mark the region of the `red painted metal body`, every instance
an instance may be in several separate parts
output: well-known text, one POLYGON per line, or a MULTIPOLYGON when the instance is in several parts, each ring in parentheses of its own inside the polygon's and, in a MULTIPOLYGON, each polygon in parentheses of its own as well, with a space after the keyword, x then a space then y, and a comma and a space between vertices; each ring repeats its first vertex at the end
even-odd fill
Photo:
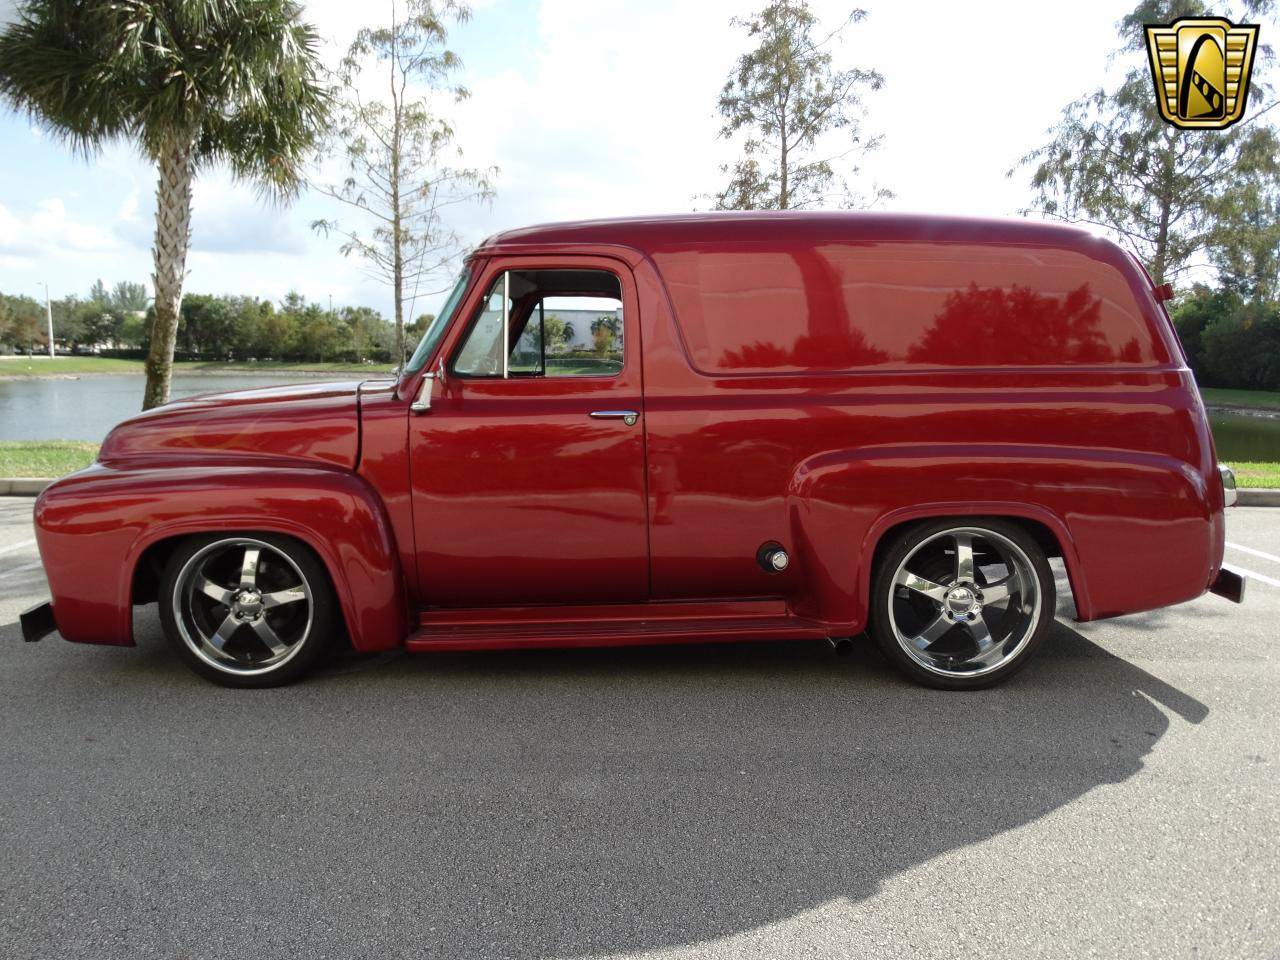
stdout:
POLYGON ((37 506, 37 530, 62 635, 85 642, 130 643, 129 611, 139 558, 176 537, 208 529, 290 533, 312 546, 330 571, 357 649, 447 649, 848 635, 864 628, 876 547, 896 525, 933 516, 1002 516, 1022 520, 1065 558, 1081 620, 1175 604, 1203 593, 1218 573, 1223 549, 1223 500, 1207 419, 1167 317, 1141 267, 1116 246, 1081 231, 1045 224, 867 215, 721 215, 554 225, 500 234, 472 254, 467 292, 434 356, 397 382, 252 391, 172 404, 117 427, 95 466, 51 486, 37 506), (605 269, 622 287, 625 359, 619 376, 476 380, 450 376, 431 384, 431 411, 412 414, 425 372, 454 357, 490 284, 503 270, 605 269), (786 546, 794 561, 783 574, 765 572, 755 556, 769 540, 786 546), (587 416, 600 409, 635 410, 635 425, 587 416))

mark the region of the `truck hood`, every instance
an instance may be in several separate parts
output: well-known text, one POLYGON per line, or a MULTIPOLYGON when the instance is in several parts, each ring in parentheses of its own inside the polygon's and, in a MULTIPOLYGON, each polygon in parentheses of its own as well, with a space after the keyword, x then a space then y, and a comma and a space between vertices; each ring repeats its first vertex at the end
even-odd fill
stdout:
POLYGON ((173 401, 125 421, 113 429, 102 446, 98 459, 105 463, 134 458, 199 460, 214 455, 283 458, 322 462, 349 468, 355 467, 359 448, 358 394, 362 381, 312 383, 214 393, 173 401))

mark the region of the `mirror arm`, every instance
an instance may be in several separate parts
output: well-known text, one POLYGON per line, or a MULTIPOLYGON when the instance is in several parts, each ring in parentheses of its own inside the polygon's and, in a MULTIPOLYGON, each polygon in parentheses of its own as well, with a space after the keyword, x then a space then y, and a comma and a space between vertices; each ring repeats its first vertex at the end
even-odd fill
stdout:
POLYGON ((423 375, 418 395, 415 401, 411 404, 410 409, 413 414, 418 415, 431 411, 432 406, 432 394, 433 384, 436 379, 436 374, 432 371, 423 375))
POLYGON ((411 405, 410 409, 413 414, 418 415, 429 412, 432 408, 432 395, 434 382, 438 381, 443 388, 446 381, 445 374, 445 363, 443 355, 439 360, 434 371, 426 372, 423 377, 417 398, 411 405))

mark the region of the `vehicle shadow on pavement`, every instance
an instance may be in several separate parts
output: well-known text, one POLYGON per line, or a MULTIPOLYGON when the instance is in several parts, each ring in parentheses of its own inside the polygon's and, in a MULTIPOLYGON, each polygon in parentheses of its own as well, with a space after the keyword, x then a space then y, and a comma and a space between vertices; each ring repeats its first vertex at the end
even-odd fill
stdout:
POLYGON ((271 691, 226 691, 188 676, 147 629, 136 652, 59 646, 27 657, 6 628, 4 727, 8 734, 0 790, 6 868, 0 890, 9 918, 0 938, 124 956, 141 941, 197 956, 305 954, 334 956, 563 957, 658 949, 723 937, 788 918, 837 898, 866 899, 894 874, 1053 813, 1096 787, 1129 779, 1172 722, 1201 723, 1205 705, 1057 623, 1035 662, 1005 686, 966 695, 925 690, 901 679, 866 642, 841 660, 824 644, 802 643, 408 656, 340 666, 297 686, 271 691))

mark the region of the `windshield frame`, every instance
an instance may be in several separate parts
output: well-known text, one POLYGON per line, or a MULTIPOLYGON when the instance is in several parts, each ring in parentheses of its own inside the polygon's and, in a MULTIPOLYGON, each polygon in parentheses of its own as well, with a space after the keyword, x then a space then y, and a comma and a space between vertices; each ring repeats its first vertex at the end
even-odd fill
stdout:
POLYGON ((424 334, 417 347, 402 371, 403 377, 411 377, 423 369, 431 358, 439 349, 444 339, 445 334, 466 297, 467 292, 475 276, 474 264, 468 258, 453 288, 435 319, 424 334))

